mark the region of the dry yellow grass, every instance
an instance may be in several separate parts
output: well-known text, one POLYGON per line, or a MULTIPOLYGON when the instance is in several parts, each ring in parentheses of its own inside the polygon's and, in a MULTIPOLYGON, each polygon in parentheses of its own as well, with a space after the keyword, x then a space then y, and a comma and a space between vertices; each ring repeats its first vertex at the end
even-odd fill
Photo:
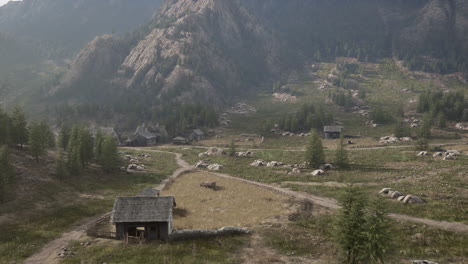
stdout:
POLYGON ((184 175, 178 178, 168 189, 163 191, 161 195, 170 195, 175 197, 178 209, 187 210, 187 215, 183 217, 176 215, 174 219, 174 229, 204 228, 211 229, 226 226, 234 226, 251 227, 266 222, 273 222, 277 219, 283 218, 295 211, 295 204, 290 201, 288 197, 248 184, 233 180, 216 177, 205 172, 197 172, 184 175), (216 181, 220 189, 215 191, 210 189, 200 187, 200 183, 207 181, 216 181))

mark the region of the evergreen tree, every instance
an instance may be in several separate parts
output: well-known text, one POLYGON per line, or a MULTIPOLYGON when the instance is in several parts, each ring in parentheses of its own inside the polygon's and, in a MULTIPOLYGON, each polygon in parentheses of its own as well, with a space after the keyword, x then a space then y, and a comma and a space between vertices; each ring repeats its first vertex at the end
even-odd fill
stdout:
POLYGON ((102 151, 102 144, 104 140, 104 137, 101 131, 99 129, 96 134, 94 146, 95 146, 95 154, 94 154, 97 161, 99 162, 102 151))
POLYGON ((39 163, 39 160, 40 156, 44 155, 46 151, 47 146, 46 131, 43 130, 43 127, 35 122, 34 122, 30 124, 29 129, 29 144, 30 148, 29 148, 31 153, 35 158, 36 159, 36 163, 39 163))
POLYGON ((420 138, 429 139, 431 136, 432 117, 432 114, 428 113, 429 114, 425 114, 423 120, 422 119, 422 124, 420 128, 419 135, 420 138))
POLYGON ((325 163, 325 157, 323 149, 322 142, 319 136, 315 130, 311 130, 311 138, 306 150, 306 162, 310 163, 309 164, 309 167, 313 168, 317 168, 321 166, 321 165, 325 163))
POLYGON ((340 203, 342 207, 339 212, 335 224, 335 238, 344 255, 344 263, 351 264, 357 264, 365 260, 368 254, 367 251, 367 237, 365 231, 366 227, 365 206, 365 200, 363 194, 354 187, 350 187, 345 189, 345 193, 342 198, 341 196, 340 203))
POLYGON ((24 113, 22 109, 18 106, 14 108, 11 119, 12 124, 11 127, 12 128, 11 135, 13 144, 18 145, 20 145, 23 149, 23 145, 27 143, 27 137, 28 135, 26 118, 24 113))
POLYGON ((444 114, 443 113, 439 113, 438 120, 438 127, 442 129, 446 128, 446 118, 444 114))
POLYGON ((400 138, 407 136, 410 136, 410 132, 408 128, 409 128, 401 119, 399 120, 398 120, 394 128, 394 133, 395 137, 400 138))
POLYGON ((59 138, 58 143, 59 141, 59 147, 63 148, 64 151, 66 151, 69 143, 70 135, 70 130, 67 126, 63 125, 62 124, 60 131, 59 138))
POLYGON ((229 149, 228 154, 230 157, 234 157, 236 154, 236 148, 234 140, 232 140, 229 146, 229 149))
POLYGON ((92 135, 89 131, 89 130, 85 128, 81 128, 79 131, 80 156, 80 158, 82 165, 83 169, 84 168, 92 161, 94 154, 94 140, 92 135))
POLYGON ((349 166, 348 154, 346 148, 346 144, 345 146, 343 134, 341 134, 339 143, 336 150, 335 157, 335 161, 336 165, 340 168, 348 168, 349 166))
POLYGON ((56 144, 56 140, 55 136, 50 127, 47 123, 46 121, 43 121, 39 124, 44 137, 44 138, 47 148, 55 148, 56 144))
POLYGON ((79 175, 81 172, 82 167, 81 156, 81 148, 80 135, 80 131, 79 127, 75 126, 74 126, 71 131, 67 148, 67 158, 68 156, 67 166, 70 173, 74 176, 79 175))
POLYGON ((118 154, 118 150, 117 145, 115 141, 112 137, 108 136, 106 136, 103 141, 102 146, 102 151, 100 159, 100 164, 104 170, 105 171, 109 172, 115 170, 119 168, 121 164, 121 162, 120 158, 118 154))
POLYGON ((10 119, 7 113, 3 111, 4 110, 0 108, 0 145, 8 145, 10 142, 10 119))
POLYGON ((367 213, 366 222, 367 248, 368 257, 371 263, 384 263, 384 259, 387 254, 392 243, 392 237, 390 227, 391 225, 385 205, 381 199, 374 199, 371 203, 367 213))
POLYGON ((68 173, 67 167, 67 163, 64 157, 64 155, 62 151, 59 151, 59 154, 56 160, 55 169, 55 174, 58 179, 63 179, 67 177, 68 173))
POLYGON ((9 153, 8 149, 5 145, 0 148, 0 203, 4 203, 5 202, 7 198, 7 194, 9 190, 9 186, 13 183, 14 177, 14 170, 12 165, 11 165, 9 153))

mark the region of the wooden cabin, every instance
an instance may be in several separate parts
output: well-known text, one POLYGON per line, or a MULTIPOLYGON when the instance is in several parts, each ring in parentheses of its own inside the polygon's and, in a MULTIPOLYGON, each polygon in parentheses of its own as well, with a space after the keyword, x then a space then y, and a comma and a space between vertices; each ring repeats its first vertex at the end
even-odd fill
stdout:
POLYGON ((165 241, 169 240, 169 236, 172 232, 173 209, 176 205, 174 197, 170 196, 165 197, 118 197, 115 201, 114 207, 112 212, 111 221, 116 227, 116 239, 128 242, 131 237, 146 241, 159 240, 165 241))

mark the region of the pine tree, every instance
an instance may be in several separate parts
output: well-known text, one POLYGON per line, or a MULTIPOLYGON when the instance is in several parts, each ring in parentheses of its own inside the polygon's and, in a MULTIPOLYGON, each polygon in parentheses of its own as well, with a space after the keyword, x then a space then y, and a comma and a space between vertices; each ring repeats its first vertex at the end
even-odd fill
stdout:
POLYGON ((349 166, 348 154, 345 146, 343 134, 341 134, 340 139, 335 155, 335 164, 340 168, 348 168, 349 166))
POLYGON ((366 227, 365 206, 365 200, 363 195, 360 191, 353 187, 350 187, 345 189, 345 193, 342 198, 341 196, 340 203, 342 207, 339 212, 335 224, 335 239, 344 254, 344 263, 351 264, 358 264, 366 258, 367 254, 367 237, 365 231, 366 227))
POLYGON ((55 136, 50 127, 46 121, 43 121, 39 124, 44 137, 44 138, 47 148, 55 148, 56 144, 56 140, 55 136))
POLYGON ((0 108, 0 145, 6 145, 10 143, 10 119, 7 113, 3 111, 4 110, 0 108))
POLYGON ((368 259, 369 259, 371 263, 384 263, 384 259, 388 252, 392 244, 392 237, 390 228, 391 224, 385 205, 381 199, 376 199, 371 202, 369 207, 365 222, 366 224, 367 246, 368 259))
POLYGON ((63 125, 62 124, 60 131, 59 138, 58 143, 59 141, 59 147, 63 148, 64 151, 66 151, 69 143, 70 135, 70 130, 67 126, 63 125))
POLYGON ((14 179, 14 170, 12 165, 11 165, 9 153, 8 149, 5 145, 0 148, 0 203, 4 203, 6 201, 9 188, 9 186, 13 183, 14 179))
POLYGON ((80 130, 80 128, 76 126, 74 126, 71 131, 67 148, 67 156, 68 158, 67 163, 67 167, 69 171, 72 176, 76 176, 80 174, 82 169, 81 154, 80 130))
POLYGON ((55 174, 58 179, 63 179, 67 177, 68 173, 66 160, 65 160, 63 152, 60 151, 60 152, 56 160, 55 169, 55 174))
POLYGON ((432 114, 429 113, 424 115, 421 127, 420 126, 419 136, 420 138, 429 139, 431 136, 432 117, 432 114))
POLYGON ((112 137, 108 136, 106 136, 103 141, 102 146, 102 151, 100 159, 100 164, 104 170, 105 171, 109 172, 117 169, 120 167, 121 163, 120 156, 119 158, 118 152, 117 145, 115 141, 112 137))
POLYGON ((325 163, 325 158, 323 149, 322 142, 317 133, 315 130, 311 130, 311 138, 306 150, 306 162, 310 163, 309 164, 309 167, 313 168, 317 168, 321 166, 321 165, 325 163))
POLYGON ((438 127, 442 129, 446 128, 446 119, 445 115, 441 112, 440 114, 439 112, 438 121, 438 127))
POLYGON ((15 145, 20 145, 23 149, 23 145, 27 143, 27 137, 28 135, 26 118, 24 113, 22 109, 19 107, 15 107, 13 111, 11 119, 12 125, 12 130, 11 132, 12 140, 15 145))
POLYGON ((29 144, 30 148, 29 148, 31 153, 35 158, 36 159, 36 163, 39 163, 39 160, 40 156, 44 155, 46 150, 47 144, 46 133, 40 125, 34 122, 30 124, 29 129, 29 144))
POLYGON ((95 150, 95 154, 94 154, 97 161, 99 162, 102 151, 102 144, 104 140, 104 137, 101 131, 99 130, 98 129, 95 139, 95 144, 94 142, 95 150))
POLYGON ((90 133, 88 129, 82 127, 79 131, 80 156, 81 163, 83 168, 87 168, 85 167, 92 161, 94 154, 94 140, 91 133, 90 133))
POLYGON ((236 148, 234 140, 232 140, 229 146, 229 149, 228 154, 230 157, 234 157, 236 154, 236 148))
POLYGON ((394 128, 394 136, 398 138, 401 138, 407 136, 408 133, 406 125, 402 120, 398 120, 394 128))

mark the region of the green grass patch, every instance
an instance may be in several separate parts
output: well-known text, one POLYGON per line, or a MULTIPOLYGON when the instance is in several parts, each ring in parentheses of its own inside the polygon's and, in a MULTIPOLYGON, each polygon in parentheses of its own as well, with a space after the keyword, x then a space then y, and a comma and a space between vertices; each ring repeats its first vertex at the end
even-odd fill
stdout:
POLYGON ((79 243, 74 243, 73 249, 77 254, 70 258, 65 259, 62 263, 66 264, 97 263, 134 264, 146 263, 163 264, 169 263, 176 264, 196 264, 200 263, 227 264, 237 264, 243 261, 233 255, 247 242, 247 237, 223 237, 225 238, 205 239, 179 242, 167 244, 168 243, 153 243, 142 245, 128 245, 122 244, 114 245, 93 245, 86 247, 80 246, 79 243))

